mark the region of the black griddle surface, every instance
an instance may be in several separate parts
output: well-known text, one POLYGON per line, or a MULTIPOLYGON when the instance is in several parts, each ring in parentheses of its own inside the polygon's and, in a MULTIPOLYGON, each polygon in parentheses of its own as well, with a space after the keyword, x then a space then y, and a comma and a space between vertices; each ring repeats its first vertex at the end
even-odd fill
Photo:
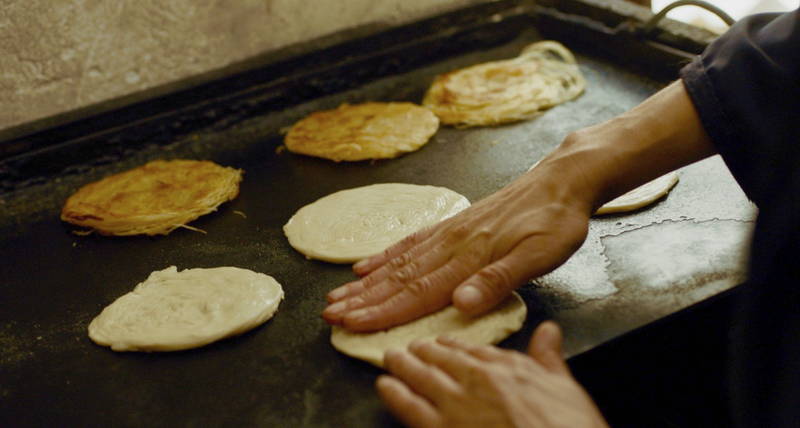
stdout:
MULTIPOLYGON (((338 106, 342 102, 401 100, 418 102, 436 74, 470 64, 517 55, 522 47, 542 37, 530 27, 513 39, 493 48, 477 50, 248 120, 221 130, 204 130, 168 146, 147 147, 113 163, 93 167, 17 193, 19 203, 10 203, 0 231, 0 315, 0 426, 180 426, 371 427, 397 424, 383 409, 372 386, 379 369, 337 353, 329 344, 330 329, 320 317, 328 290, 354 278, 349 267, 307 260, 291 248, 282 233, 282 226, 298 208, 334 191, 381 182, 401 182, 445 186, 467 196, 473 202, 501 188, 554 148, 568 132, 620 114, 645 98, 664 84, 577 50, 579 63, 588 81, 586 93, 574 101, 556 107, 535 120, 492 128, 464 129, 442 128, 423 149, 394 160, 340 164, 277 150, 283 140, 279 131, 310 112, 338 106), (243 335, 193 350, 168 353, 116 353, 91 343, 86 331, 89 322, 108 304, 134 287, 151 272, 174 265, 180 268, 235 266, 267 273, 284 285, 285 298, 273 320, 243 335), (165 237, 114 238, 76 235, 57 218, 60 205, 81 184, 161 157, 207 159, 246 170, 239 197, 191 224, 208 234, 179 229, 165 237)), ((523 350, 534 326, 545 317, 562 318, 573 355, 666 314, 658 312, 624 322, 606 312, 641 303, 629 296, 615 304, 613 296, 588 302, 530 284, 519 289, 530 309, 525 327, 500 345, 523 350)), ((683 196, 662 202, 642 217, 613 217, 598 221, 621 232, 629 225, 656 212, 660 219, 687 220, 681 207, 699 201, 707 190, 690 183, 731 186, 723 167, 713 166, 682 175, 683 196)), ((690 299, 668 307, 667 313, 694 302, 690 299)), ((730 205, 742 203, 734 197, 730 205)))

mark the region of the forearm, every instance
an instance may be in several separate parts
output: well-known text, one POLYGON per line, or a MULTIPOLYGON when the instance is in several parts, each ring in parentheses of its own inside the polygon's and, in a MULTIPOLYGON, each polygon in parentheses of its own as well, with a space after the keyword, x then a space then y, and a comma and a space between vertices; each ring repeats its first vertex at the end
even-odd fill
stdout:
POLYGON ((537 168, 529 173, 530 179, 537 179, 546 174, 558 178, 560 185, 569 189, 569 193, 575 198, 572 202, 591 212, 609 200, 663 174, 711 155, 715 150, 682 83, 677 80, 633 109, 609 121, 576 131, 568 136, 561 145, 545 158, 537 168))

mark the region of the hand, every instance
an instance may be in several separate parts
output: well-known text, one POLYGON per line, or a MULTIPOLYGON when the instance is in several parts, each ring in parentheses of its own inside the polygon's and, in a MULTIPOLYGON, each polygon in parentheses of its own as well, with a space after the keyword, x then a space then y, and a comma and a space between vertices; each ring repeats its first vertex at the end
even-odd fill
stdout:
POLYGON ((362 278, 331 291, 327 297, 330 304, 323 313, 325 320, 354 331, 378 330, 407 322, 437 310, 451 303, 467 314, 479 314, 491 308, 527 279, 545 274, 560 265, 578 248, 585 238, 590 214, 604 202, 676 168, 714 154, 714 149, 681 82, 675 82, 630 111, 604 123, 574 132, 536 167, 509 185, 456 216, 433 227, 413 235, 379 255, 360 262, 353 269, 362 278))
POLYGON ((440 309, 452 303, 463 312, 474 315, 487 311, 500 302, 513 290, 530 278, 544 274, 561 264, 581 245, 587 233, 592 202, 583 199, 588 193, 579 186, 568 186, 563 177, 553 171, 556 167, 545 161, 538 166, 498 192, 440 224, 412 235, 378 255, 357 263, 353 269, 362 278, 331 291, 328 295, 329 305, 323 313, 325 320, 354 331, 377 330, 404 323, 440 309))
POLYGON ((435 342, 413 343, 407 351, 388 351, 385 356, 385 364, 391 375, 380 376, 376 384, 380 396, 393 414, 410 427, 535 427, 539 428, 560 427, 608 427, 601 414, 587 393, 574 379, 561 355, 561 332, 554 322, 544 322, 537 329, 529 345, 528 355, 493 347, 468 345, 451 339, 440 338, 435 342))

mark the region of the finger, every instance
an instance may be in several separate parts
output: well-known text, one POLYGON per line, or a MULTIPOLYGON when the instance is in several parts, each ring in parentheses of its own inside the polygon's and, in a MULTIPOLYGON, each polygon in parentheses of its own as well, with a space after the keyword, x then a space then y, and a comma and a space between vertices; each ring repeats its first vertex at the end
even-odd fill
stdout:
POLYGON ((424 362, 407 350, 388 350, 384 356, 384 367, 394 376, 403 382, 415 392, 434 404, 440 403, 456 393, 458 387, 454 380, 438 368, 424 362))
POLYGON ((401 381, 391 376, 385 375, 380 375, 376 382, 376 387, 380 397, 392 413, 406 425, 415 428, 437 427, 441 426, 441 418, 436 410, 431 403, 415 393, 406 385, 401 381))
POLYGON ((396 257, 417 245, 425 241, 435 230, 435 226, 427 227, 408 236, 397 243, 392 245, 379 254, 362 260, 353 265, 353 270, 356 275, 360 276, 364 276, 382 266, 390 260, 396 257))
POLYGON ((491 309, 506 299, 511 292, 530 278, 537 275, 538 271, 549 269, 550 264, 546 261, 541 249, 535 248, 535 241, 529 240, 515 247, 503 257, 479 270, 456 289, 453 294, 453 304, 460 310, 469 315, 479 315, 491 309))
POLYGON ((347 313, 362 308, 382 303, 401 291, 418 279, 439 268, 448 262, 452 254, 452 250, 446 245, 440 243, 432 250, 415 257, 416 249, 423 247, 422 245, 415 248, 390 262, 361 281, 361 286, 351 283, 350 290, 353 294, 349 297, 335 302, 323 311, 323 317, 332 324, 340 323, 347 313), (376 285, 372 280, 373 276, 392 268, 395 270, 376 285))
POLYGON ((486 362, 498 361, 507 358, 506 352, 494 346, 476 345, 467 343, 456 339, 450 336, 440 336, 437 340, 438 343, 448 348, 461 351, 479 360, 486 362))
POLYGON ((346 298, 360 295, 387 280, 404 285, 408 282, 431 271, 445 263, 449 258, 452 250, 448 250, 447 246, 441 243, 437 244, 428 240, 393 259, 368 275, 361 279, 344 285, 328 293, 328 301, 338 301, 346 298))
POLYGON ((456 258, 452 259, 438 269, 409 283, 398 292, 382 302, 361 308, 345 314, 342 319, 342 325, 346 328, 353 331, 369 331, 387 328, 407 322, 431 313, 444 307, 450 303, 453 289, 472 274, 480 266, 481 260, 480 253, 468 251, 456 258))
POLYGON ((562 349, 563 336, 560 328, 555 322, 549 321, 543 321, 536 329, 529 343, 528 350, 528 354, 549 371, 567 374, 571 373, 568 366, 563 358, 562 349))
POLYGON ((462 382, 470 377, 476 370, 480 364, 479 360, 465 352, 463 349, 451 347, 438 342, 424 341, 426 342, 414 342, 409 347, 409 351, 425 363, 436 366, 457 381, 462 382))

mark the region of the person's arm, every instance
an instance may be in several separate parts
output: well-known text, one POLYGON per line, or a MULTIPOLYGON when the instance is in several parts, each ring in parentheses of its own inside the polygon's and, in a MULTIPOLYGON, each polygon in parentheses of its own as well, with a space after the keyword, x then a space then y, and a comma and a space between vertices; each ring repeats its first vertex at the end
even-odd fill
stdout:
POLYGON ((548 273, 568 259, 581 245, 588 231, 588 220, 594 210, 605 202, 669 171, 711 155, 714 149, 681 82, 675 82, 630 111, 607 122, 572 133, 536 167, 502 189, 454 217, 432 227, 412 235, 378 255, 355 264, 354 271, 362 278, 331 291, 328 295, 329 305, 322 314, 326 321, 356 331, 377 330, 404 323, 435 311, 451 303, 467 314, 477 314, 487 311, 530 278, 548 273))

